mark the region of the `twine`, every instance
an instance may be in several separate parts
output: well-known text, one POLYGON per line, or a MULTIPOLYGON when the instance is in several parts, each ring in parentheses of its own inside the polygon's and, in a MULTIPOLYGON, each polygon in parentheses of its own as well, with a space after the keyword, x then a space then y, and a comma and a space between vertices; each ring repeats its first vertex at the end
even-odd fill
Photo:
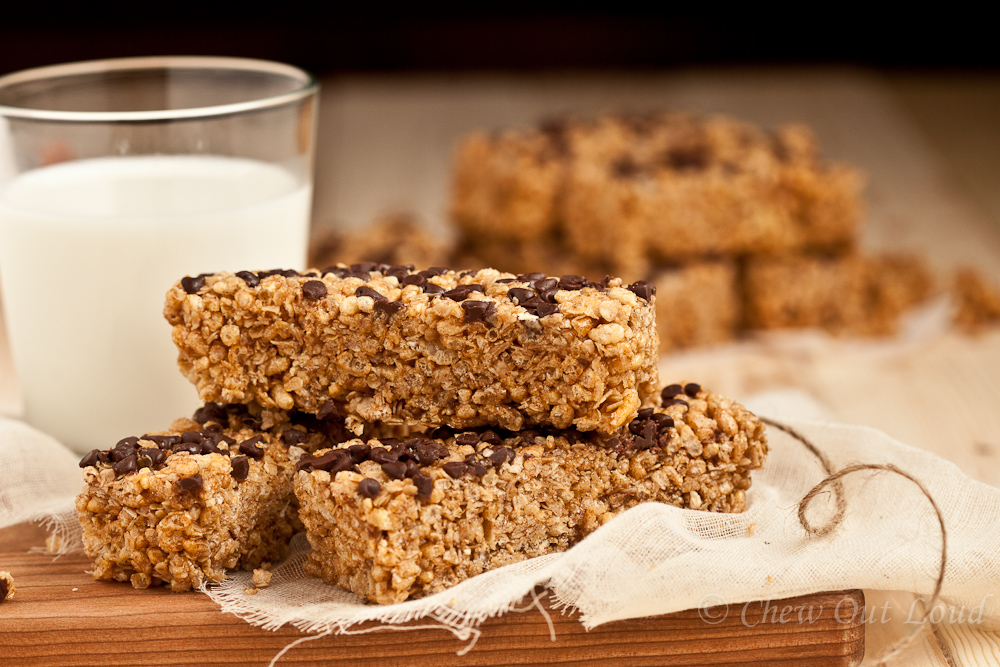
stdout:
POLYGON ((945 574, 947 558, 947 531, 941 510, 925 486, 915 477, 891 464, 852 464, 832 473, 829 459, 806 438, 792 428, 769 419, 761 418, 764 422, 786 433, 797 440, 818 458, 827 476, 810 490, 800 501, 798 507, 798 518, 803 528, 810 537, 823 537, 829 534, 842 523, 847 505, 841 480, 851 474, 864 471, 885 472, 901 476, 915 484, 930 503, 937 517, 941 532, 941 553, 939 569, 932 595, 916 627, 894 643, 890 649, 873 664, 877 667, 881 667, 901 654, 914 640, 928 622, 929 615, 939 600, 945 574), (828 487, 832 485, 836 504, 836 511, 823 525, 814 525, 806 516, 808 505, 828 487))

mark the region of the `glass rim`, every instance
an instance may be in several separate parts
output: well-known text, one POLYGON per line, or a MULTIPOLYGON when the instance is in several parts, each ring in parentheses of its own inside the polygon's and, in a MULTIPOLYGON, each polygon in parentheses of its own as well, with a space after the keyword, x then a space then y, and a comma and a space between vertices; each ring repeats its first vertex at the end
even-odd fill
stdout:
POLYGON ((28 69, 0 76, 0 90, 12 85, 58 77, 125 71, 180 69, 224 70, 261 72, 285 76, 301 83, 300 88, 284 93, 239 102, 208 106, 173 109, 134 111, 68 111, 11 106, 0 104, 0 117, 21 119, 83 123, 94 122, 149 122, 207 118, 231 115, 242 112, 275 108, 311 97, 318 89, 318 83, 313 75, 295 66, 261 59, 214 56, 150 56, 83 61, 28 69))

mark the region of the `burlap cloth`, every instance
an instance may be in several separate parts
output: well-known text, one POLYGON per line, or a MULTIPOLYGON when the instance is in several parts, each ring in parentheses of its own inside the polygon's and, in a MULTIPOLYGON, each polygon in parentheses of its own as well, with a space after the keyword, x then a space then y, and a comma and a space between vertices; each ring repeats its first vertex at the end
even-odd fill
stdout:
MULTIPOLYGON (((450 629, 459 637, 475 637, 478 622, 514 608, 539 585, 547 586, 558 605, 579 610, 586 628, 617 620, 755 599, 776 599, 822 591, 856 588, 910 591, 930 598, 939 570, 942 539, 938 521, 928 500, 913 483, 897 475, 864 472, 844 478, 847 506, 843 521, 831 534, 820 538, 807 536, 797 517, 798 502, 824 475, 817 458, 795 439, 770 427, 771 452, 763 470, 755 472, 746 511, 738 515, 713 514, 648 503, 622 514, 567 552, 542 557, 480 575, 438 595, 391 606, 367 605, 351 594, 306 577, 302 571, 308 544, 299 536, 292 556, 274 569, 271 586, 250 597, 242 592, 252 585, 248 573, 235 573, 223 584, 204 591, 223 608, 267 629, 289 623, 307 632, 341 632, 365 620, 395 624, 419 618, 450 629)), ((790 417, 789 412, 810 413, 808 402, 796 397, 748 402, 748 406, 792 426, 825 452, 835 470, 856 462, 893 464, 921 481, 936 500, 947 526, 948 558, 941 599, 989 623, 1000 616, 1000 490, 970 479, 951 463, 871 429, 790 417)), ((73 499, 82 484, 76 457, 60 444, 21 423, 0 418, 0 527, 28 520, 47 520, 58 537, 56 546, 62 553, 81 549, 73 499)), ((831 493, 811 505, 810 514, 818 519, 832 508, 831 493)))

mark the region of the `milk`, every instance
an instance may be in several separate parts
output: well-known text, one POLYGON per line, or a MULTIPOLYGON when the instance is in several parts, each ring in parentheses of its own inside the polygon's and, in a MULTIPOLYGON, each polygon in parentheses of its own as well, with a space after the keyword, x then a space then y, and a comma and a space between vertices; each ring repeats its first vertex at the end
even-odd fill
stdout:
POLYGON ((166 428, 176 418, 190 415, 199 403, 196 389, 179 374, 170 328, 162 316, 165 292, 181 277, 207 272, 302 267, 305 259, 311 191, 302 178, 278 166, 245 159, 204 156, 141 156, 81 160, 25 172, 0 188, 0 266, 3 304, 27 421, 79 451, 113 446, 120 438, 166 428))

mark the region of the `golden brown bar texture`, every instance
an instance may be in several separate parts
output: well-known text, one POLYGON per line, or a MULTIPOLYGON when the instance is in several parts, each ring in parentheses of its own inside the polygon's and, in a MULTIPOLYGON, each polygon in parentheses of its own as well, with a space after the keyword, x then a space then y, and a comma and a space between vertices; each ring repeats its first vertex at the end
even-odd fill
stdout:
POLYGON ((768 451, 764 426, 755 416, 733 401, 692 384, 666 387, 662 408, 646 408, 616 436, 570 431, 442 431, 408 440, 352 440, 300 460, 294 484, 311 548, 306 572, 378 603, 393 603, 438 592, 482 572, 541 555, 565 550, 621 512, 644 501, 657 501, 685 508, 721 512, 742 512, 752 470, 760 468, 768 451))
POLYGON ((322 422, 308 415, 252 414, 243 406, 208 405, 195 413, 195 419, 178 419, 169 430, 125 438, 109 450, 94 450, 81 459, 85 487, 76 500, 86 554, 94 561, 94 578, 129 582, 138 589, 162 583, 179 592, 224 579, 225 569, 240 568, 249 569, 280 560, 287 554, 288 542, 298 524, 292 482, 295 463, 304 452, 340 441, 346 436, 342 424, 322 422))
POLYGON ((647 277, 651 266, 664 261, 691 261, 710 257, 839 248, 853 245, 862 210, 860 174, 847 166, 825 163, 809 129, 791 125, 770 133, 728 117, 662 113, 646 115, 603 115, 591 120, 569 119, 496 135, 472 134, 461 143, 456 154, 451 214, 471 251, 491 262, 490 247, 517 248, 516 255, 554 244, 562 246, 583 265, 598 264, 626 278, 647 277))
POLYGON ((350 427, 359 428, 365 423, 405 423, 462 428, 495 425, 512 431, 539 425, 611 432, 630 421, 643 401, 657 392, 657 344, 654 286, 642 281, 627 286, 614 277, 595 284, 579 276, 512 275, 490 269, 460 273, 438 268, 418 272, 406 267, 367 263, 301 275, 293 271, 210 275, 184 279, 168 292, 165 309, 184 375, 196 385, 203 400, 225 403, 256 403, 265 407, 344 416, 350 427))

